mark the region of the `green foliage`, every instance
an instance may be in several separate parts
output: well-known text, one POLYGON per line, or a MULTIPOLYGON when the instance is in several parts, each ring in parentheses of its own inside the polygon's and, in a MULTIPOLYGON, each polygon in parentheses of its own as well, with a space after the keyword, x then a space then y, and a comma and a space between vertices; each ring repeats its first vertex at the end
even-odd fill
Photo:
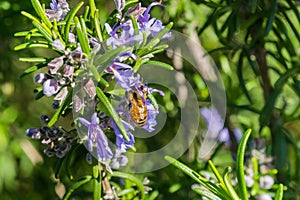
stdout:
MULTIPOLYGON (((174 21, 174 29, 190 34, 197 32, 203 46, 213 58, 221 72, 227 93, 228 107, 226 127, 238 127, 243 130, 251 127, 253 131, 252 136, 266 138, 266 154, 272 155, 279 173, 267 172, 276 178, 274 199, 297 199, 299 195, 300 176, 299 131, 299 96, 300 92, 299 79, 300 59, 299 55, 300 25, 299 4, 293 0, 279 1, 274 0, 250 1, 210 0, 206 1, 174 0, 166 2, 166 21, 174 21), (283 196, 284 186, 278 182, 282 182, 288 187, 283 196)), ((33 147, 40 148, 36 143, 24 145, 25 129, 33 125, 40 126, 37 122, 41 108, 53 114, 51 125, 58 121, 59 116, 67 107, 63 106, 56 113, 48 107, 49 101, 45 100, 33 103, 34 99, 31 92, 35 87, 32 83, 32 79, 37 70, 46 71, 45 67, 51 59, 45 58, 63 53, 48 51, 53 47, 48 43, 58 38, 67 46, 70 29, 75 27, 81 35, 80 42, 87 54, 86 33, 104 41, 107 34, 101 27, 106 20, 114 20, 115 11, 109 16, 113 1, 89 1, 88 6, 77 1, 71 1, 74 6, 65 21, 51 23, 43 13, 44 5, 32 0, 34 7, 27 1, 13 1, 0 1, 0 20, 1 25, 0 36, 2 43, 0 50, 0 144, 0 183, 1 199, 56 199, 59 192, 54 190, 57 180, 48 179, 54 175, 67 186, 66 198, 71 194, 73 199, 98 198, 102 189, 102 175, 98 166, 91 173, 90 166, 83 162, 82 144, 73 148, 77 155, 65 157, 56 163, 53 159, 43 158, 42 164, 31 161, 32 156, 25 154, 25 147, 33 147), (57 170, 52 170, 50 166, 56 164, 57 170), (29 76, 25 79, 16 79, 20 77, 29 76), (29 14, 34 12, 33 7, 38 15, 29 14), (25 48, 29 50, 13 52, 25 48), (19 56, 23 63, 17 62, 19 56), (15 33, 16 38, 10 37, 15 33), (60 25, 63 29, 57 30, 60 25)), ((247 163, 248 151, 245 152, 245 157, 238 156, 236 168, 229 153, 222 145, 218 148, 211 158, 212 162, 205 163, 196 159, 198 145, 191 149, 179 159, 190 167, 169 158, 183 172, 191 176, 193 180, 187 180, 183 174, 171 166, 153 173, 144 174, 150 178, 150 185, 154 190, 148 194, 140 193, 142 176, 131 178, 131 174, 119 174, 107 177, 113 181, 113 185, 124 199, 146 197, 143 199, 200 199, 199 195, 212 199, 235 199, 242 195, 246 199, 246 193, 256 194, 260 192, 258 182, 261 172, 257 169, 254 188, 249 188, 242 184, 237 187, 231 181, 235 172, 242 182, 243 164, 247 163), (208 170, 214 174, 216 182, 212 183, 201 175, 208 170), (205 190, 201 187, 193 187, 194 192, 190 192, 190 187, 195 181, 210 190, 205 190), (119 183, 119 177, 129 178, 124 185, 119 183)), ((174 117, 178 108, 171 93, 166 93, 165 97, 156 99, 167 110, 170 120, 165 124, 163 137, 157 136, 149 142, 141 142, 140 145, 144 151, 152 150, 162 144, 166 144, 176 129, 178 118, 174 117)), ((182 70, 197 90, 200 104, 206 105, 209 98, 208 90, 201 78, 185 65, 182 70)), ((165 47, 153 47, 158 41, 154 40, 139 52, 142 56, 148 51, 159 54, 165 47)), ((135 73, 142 64, 154 62, 146 59, 135 63, 135 73)), ((155 61, 155 65, 170 69, 170 65, 155 61)), ((97 79, 103 87, 108 87, 99 74, 97 79)), ((37 99, 42 97, 41 88, 36 88, 37 99)), ((251 159, 254 168, 258 168, 255 159, 251 159)), ((138 1, 126 1, 127 6, 138 1)), ((41 1, 47 5, 51 1, 41 1)), ((150 4, 145 0, 144 5, 150 4)))
MULTIPOLYGON (((192 187, 195 192, 204 197, 211 200, 227 200, 225 199, 232 200, 238 200, 240 199, 247 200, 249 195, 246 185, 245 181, 244 168, 244 160, 246 147, 246 143, 247 143, 251 133, 251 130, 247 130, 243 135, 239 147, 237 154, 237 160, 236 164, 237 172, 236 176, 238 181, 237 186, 237 191, 233 188, 229 174, 231 172, 231 168, 228 166, 222 176, 216 168, 212 161, 208 161, 211 170, 215 176, 218 182, 216 183, 209 180, 205 178, 195 171, 190 168, 184 164, 169 156, 164 157, 166 160, 189 176, 200 185, 192 187), (240 198, 236 192, 239 191, 240 194, 240 198)), ((277 190, 276 194, 275 199, 283 199, 283 186, 284 185, 280 184, 277 190)))

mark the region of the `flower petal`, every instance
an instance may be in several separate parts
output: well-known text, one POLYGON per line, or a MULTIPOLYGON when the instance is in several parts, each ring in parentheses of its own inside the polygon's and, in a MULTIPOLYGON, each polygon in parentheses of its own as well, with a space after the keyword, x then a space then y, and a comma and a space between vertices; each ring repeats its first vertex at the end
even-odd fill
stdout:
POLYGON ((85 119, 80 117, 78 117, 78 121, 83 124, 83 125, 87 127, 90 126, 91 123, 85 119))

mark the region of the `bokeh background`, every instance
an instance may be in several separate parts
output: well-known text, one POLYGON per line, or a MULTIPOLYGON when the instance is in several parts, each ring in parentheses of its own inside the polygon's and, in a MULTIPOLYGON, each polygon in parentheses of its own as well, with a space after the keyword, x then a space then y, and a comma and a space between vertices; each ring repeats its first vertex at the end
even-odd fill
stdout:
MULTIPOLYGON (((164 22, 175 21, 174 29, 187 34, 197 34, 203 46, 213 58, 222 75, 226 90, 228 105, 226 124, 229 129, 235 127, 243 131, 249 128, 253 128, 253 138, 265 138, 265 146, 269 155, 275 158, 273 165, 279 172, 275 181, 284 183, 288 189, 285 194, 285 199, 299 199, 300 187, 300 157, 299 153, 300 129, 300 78, 299 74, 300 64, 300 26, 299 1, 274 1, 264 0, 260 1, 250 0, 231 1, 176 0, 164 1, 166 7, 162 13, 160 8, 153 9, 153 14, 163 19, 164 22)), ((51 98, 42 98, 36 102, 34 91, 36 85, 33 81, 34 74, 19 79, 19 75, 31 64, 18 61, 20 57, 48 56, 49 51, 37 49, 14 51, 14 47, 23 42, 23 38, 14 37, 14 33, 32 28, 31 22, 20 14, 22 10, 34 14, 30 1, 0 0, 0 183, 0 199, 59 199, 70 180, 63 176, 60 180, 54 178, 56 159, 46 157, 43 153, 43 145, 27 138, 25 132, 28 127, 41 127, 40 115, 45 113, 53 114, 51 98)), ((149 199, 200 199, 191 189, 193 182, 182 173, 170 166, 152 173, 137 175, 141 177, 148 176, 153 190, 149 199)), ((159 145, 163 145, 172 137, 172 133, 176 132, 174 124, 181 119, 176 118, 177 106, 171 94, 167 94, 164 98, 159 99, 160 104, 167 110, 169 119, 164 129, 165 137, 158 136, 151 140, 138 144, 144 151, 156 149, 159 145)), ((188 64, 182 70, 194 87, 197 94, 200 105, 205 106, 209 99, 209 94, 202 79, 188 64)), ((180 159, 198 171, 205 169, 206 163, 197 159, 200 137, 180 159)), ((221 145, 211 157, 219 168, 234 164, 234 159, 231 150, 221 145)), ((84 159, 74 160, 70 163, 75 178, 91 170, 84 159)), ((114 7, 113 0, 107 1, 96 1, 97 6, 101 11, 99 15, 103 24, 114 7)), ((85 194, 80 194, 77 199, 85 199, 85 194)), ((77 157, 85 156, 85 148, 77 157)), ((68 4, 73 5, 80 1, 72 0, 68 4)), ((144 6, 148 5, 149 1, 141 1, 144 6)), ((50 1, 40 1, 48 6, 50 1)))

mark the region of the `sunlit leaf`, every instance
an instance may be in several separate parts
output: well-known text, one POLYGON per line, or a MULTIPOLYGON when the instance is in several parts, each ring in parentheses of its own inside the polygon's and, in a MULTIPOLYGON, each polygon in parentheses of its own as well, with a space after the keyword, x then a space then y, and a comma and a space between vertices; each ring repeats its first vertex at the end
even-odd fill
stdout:
POLYGON ((197 188, 193 188, 194 191, 198 194, 209 199, 210 200, 223 200, 214 194, 210 192, 205 189, 197 188))
POLYGON ((69 40, 69 34, 71 25, 73 22, 74 18, 76 14, 82 6, 83 6, 84 2, 80 2, 74 6, 68 13, 65 18, 66 22, 65 28, 63 30, 64 38, 65 42, 68 42, 69 40))
POLYGON ((293 31, 293 32, 298 40, 299 42, 300 40, 300 34, 299 30, 295 27, 295 24, 291 21, 289 16, 288 16, 286 12, 282 12, 282 13, 289 25, 293 31))
POLYGON ((35 27, 39 30, 47 41, 52 42, 52 34, 50 30, 47 26, 44 25, 46 24, 42 24, 38 22, 32 21, 34 22, 32 22, 35 27))
POLYGON ((14 50, 17 51, 22 50, 28 48, 47 48, 52 49, 52 45, 47 42, 43 41, 33 41, 25 43, 15 46, 17 47, 14 47, 14 50))
POLYGON ((123 179, 129 180, 136 184, 136 185, 140 192, 140 199, 144 199, 145 195, 145 192, 144 187, 142 181, 138 179, 135 175, 128 173, 117 171, 113 171, 115 172, 111 175, 114 177, 125 178, 123 179))
MULTIPOLYGON (((40 63, 31 67, 27 69, 21 74, 20 75, 19 77, 21 78, 27 75, 32 73, 33 72, 37 71, 37 70, 47 66, 47 63, 43 63, 45 62, 41 63, 40 63)), ((25 60, 24 62, 26 62, 25 60)))
POLYGON ((243 135, 238 147, 237 157, 236 166, 237 174, 238 186, 240 193, 240 195, 241 199, 246 200, 248 200, 248 193, 246 184, 245 180, 244 171, 244 159, 247 143, 252 131, 251 129, 248 129, 243 135))
POLYGON ((281 184, 280 183, 276 192, 275 199, 273 200, 282 200, 283 198, 283 185, 281 184))
POLYGON ((205 187, 211 192, 216 195, 223 198, 224 200, 227 199, 228 199, 226 193, 224 196, 224 191, 214 184, 210 182, 204 178, 196 172, 184 164, 169 156, 165 156, 165 159, 174 166, 176 167, 182 171, 196 181, 196 182, 205 187))
POLYGON ((31 2, 36 12, 40 17, 44 24, 45 22, 46 26, 50 28, 50 29, 52 28, 52 24, 46 14, 44 9, 42 7, 39 1, 40 0, 31 0, 31 2))
POLYGON ((149 60, 147 63, 144 64, 148 64, 152 66, 154 65, 155 68, 155 66, 165 68, 169 70, 173 70, 174 69, 173 66, 164 62, 156 61, 149 60))
POLYGON ((73 184, 68 188, 66 193, 65 194, 62 199, 65 200, 69 199, 73 192, 85 184, 91 181, 92 180, 92 176, 88 175, 85 176, 81 178, 73 184))
POLYGON ((89 51, 89 46, 88 41, 86 29, 85 22, 84 22, 82 17, 80 17, 80 21, 78 17, 74 17, 75 24, 77 36, 81 47, 83 52, 88 55, 89 55, 90 49, 89 51))
POLYGON ((228 167, 225 172, 223 177, 224 183, 227 189, 228 193, 231 197, 231 198, 235 200, 239 200, 240 199, 236 192, 231 183, 231 181, 229 177, 229 172, 232 170, 230 169, 232 168, 228 167))

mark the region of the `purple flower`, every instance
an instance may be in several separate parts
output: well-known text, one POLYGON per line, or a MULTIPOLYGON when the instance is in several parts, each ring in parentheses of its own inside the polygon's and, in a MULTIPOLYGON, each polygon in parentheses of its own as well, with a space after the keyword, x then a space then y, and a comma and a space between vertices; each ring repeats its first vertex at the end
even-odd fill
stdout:
POLYGON ((90 78, 86 78, 88 79, 83 80, 82 86, 84 90, 87 93, 90 98, 94 98, 96 95, 96 88, 94 83, 92 79, 90 78))
POLYGON ((125 16, 130 17, 130 15, 133 15, 136 19, 142 14, 145 12, 146 8, 141 6, 141 3, 139 3, 133 6, 134 7, 129 8, 125 14, 125 16))
POLYGON ((150 18, 150 14, 149 13, 152 7, 157 5, 162 6, 163 6, 161 3, 157 2, 152 2, 147 8, 143 14, 142 14, 138 17, 138 21, 139 23, 143 23, 148 22, 150 18))
MULTIPOLYGON (((129 132, 127 132, 128 138, 129 136, 130 141, 126 141, 123 136, 120 132, 119 129, 116 124, 111 118, 109 121, 110 126, 113 128, 113 129, 115 133, 116 137, 116 143, 118 148, 123 152, 124 152, 128 149, 132 148, 134 145, 135 139, 134 141, 134 136, 129 132)), ((126 130, 130 129, 133 130, 133 127, 129 124, 126 122, 122 120, 123 125, 126 130)))
MULTIPOLYGON (((65 50, 65 47, 62 42, 58 39, 57 39, 52 42, 52 46, 58 50, 63 51, 65 50)), ((75 37, 74 34, 73 36, 75 37)))
POLYGON ((112 29, 109 25, 110 24, 105 24, 105 27, 108 33, 111 37, 106 40, 106 44, 112 48, 113 49, 117 48, 117 47, 130 45, 134 44, 138 42, 142 42, 143 38, 142 32, 137 35, 134 34, 134 29, 131 21, 130 20, 120 25, 113 30, 112 29), (117 32, 120 29, 122 29, 122 30, 118 35, 117 32))
POLYGON ((50 79, 46 80, 43 84, 43 93, 47 96, 51 96, 55 94, 59 91, 60 87, 58 83, 55 79, 50 79))
POLYGON ((63 70, 63 76, 69 78, 70 82, 71 81, 73 80, 73 76, 75 69, 73 66, 66 64, 63 70))
MULTIPOLYGON (((217 110, 213 107, 209 108, 201 108, 200 111, 201 115, 202 115, 206 122, 207 130, 208 133, 211 138, 216 139, 220 142, 225 143, 226 147, 230 148, 232 147, 232 143, 230 135, 228 128, 224 127, 224 120, 220 115, 217 110)), ((241 139, 242 135, 242 131, 238 128, 234 128, 233 130, 233 134, 234 138, 238 144, 241 139)))
POLYGON ((259 182, 260 188, 265 189, 271 189, 274 183, 274 181, 273 177, 269 175, 264 175, 266 176, 261 176, 259 180, 259 182))
POLYGON ((136 75, 138 76, 134 76, 134 74, 132 70, 131 69, 127 70, 120 70, 112 69, 113 72, 115 76, 117 84, 122 88, 126 90, 127 91, 131 90, 131 87, 138 83, 140 78, 139 74, 136 75))
POLYGON ((91 53, 91 54, 96 53, 101 49, 101 45, 97 38, 93 37, 92 37, 90 38, 89 39, 89 43, 92 48, 91 53))
POLYGON ((147 99, 146 102, 146 104, 148 112, 148 118, 146 123, 145 124, 142 128, 149 132, 151 132, 155 130, 154 128, 157 124, 156 119, 156 117, 158 113, 159 112, 155 109, 150 100, 147 99))
POLYGON ((49 70, 50 68, 50 73, 53 74, 57 73, 58 70, 63 66, 64 62, 64 60, 63 60, 65 56, 60 56, 62 57, 55 58, 50 62, 48 64, 49 70))
POLYGON ((251 187, 255 184, 254 183, 253 175, 245 175, 244 179, 245 179, 246 186, 250 188, 251 187))
POLYGON ((46 9, 46 14, 48 18, 52 21, 55 19, 56 21, 60 21, 64 19, 68 12, 70 11, 68 3, 67 4, 66 0, 58 0, 58 3, 56 0, 52 0, 51 4, 50 2, 50 8, 52 9, 46 9))
POLYGON ((38 74, 37 74, 34 79, 35 82, 41 84, 42 84, 47 80, 51 78, 49 75, 42 73, 38 74))
POLYGON ((138 73, 135 77, 131 66, 120 62, 125 57, 131 57, 134 59, 138 58, 133 54, 131 53, 121 53, 106 70, 107 72, 112 73, 114 74, 116 81, 116 82, 119 86, 127 91, 131 90, 131 87, 135 86, 135 85, 141 81, 139 81, 140 77, 138 73))
POLYGON ((59 102, 59 106, 63 103, 66 98, 68 94, 68 90, 67 87, 63 87, 60 91, 55 97, 54 100, 58 101, 59 102))
POLYGON ((34 139, 42 139, 40 138, 44 135, 43 134, 40 128, 30 128, 26 130, 26 135, 31 138, 34 139))
MULTIPOLYGON (((124 15, 127 16, 133 15, 137 20, 138 28, 139 32, 136 34, 131 20, 128 20, 122 23, 118 26, 112 29, 109 24, 105 24, 106 31, 111 37, 106 40, 106 44, 113 49, 122 46, 132 45, 138 43, 143 43, 143 38, 144 32, 147 38, 150 34, 153 37, 157 35, 164 27, 161 21, 155 18, 151 18, 149 13, 152 7, 157 5, 164 6, 158 2, 154 2, 149 5, 147 9, 141 6, 141 3, 137 4, 128 10, 124 15)), ((169 37, 170 33, 167 33, 163 38, 169 37)))
POLYGON ((91 118, 91 122, 90 122, 83 118, 79 117, 78 118, 79 122, 83 124, 84 126, 88 127, 88 151, 91 152, 93 151, 93 147, 95 143, 96 144, 96 148, 99 162, 100 161, 104 161, 112 158, 113 156, 113 154, 109 146, 108 145, 108 140, 106 136, 100 128, 98 124, 99 122, 97 115, 97 113, 94 113, 91 118))
POLYGON ((164 96, 164 92, 160 90, 152 88, 149 87, 148 89, 148 93, 152 93, 156 92, 160 94, 162 96, 164 96))
MULTIPOLYGON (((150 18, 150 14, 149 13, 152 7, 155 6, 159 5, 160 6, 164 6, 164 5, 158 2, 152 2, 147 8, 143 14, 138 17, 137 21, 139 25, 139 30, 141 31, 145 31, 147 36, 151 35, 153 37, 155 36, 164 29, 165 26, 163 26, 161 21, 156 19, 157 18, 150 18)), ((162 38, 166 38, 170 36, 170 33, 168 33, 162 38)))
POLYGON ((260 195, 256 195, 255 198, 255 199, 260 200, 272 200, 272 197, 268 194, 258 194, 260 195))
POLYGON ((117 11, 120 12, 125 8, 125 0, 114 0, 117 11))
POLYGON ((114 155, 112 159, 111 160, 110 164, 111 168, 115 169, 119 169, 122 166, 126 166, 126 165, 128 162, 128 158, 124 155, 122 155, 123 151, 117 148, 118 149, 115 149, 114 155))
MULTIPOLYGON (((47 145, 46 149, 44 149, 44 153, 48 156, 53 156, 55 155, 60 158, 66 155, 66 154, 71 148, 74 143, 77 142, 77 136, 59 128, 53 126, 53 127, 44 126, 41 128, 30 128, 26 130, 26 135, 31 138, 34 139, 41 140, 41 143, 47 145)), ((42 115, 40 119, 46 123, 50 120, 46 115, 42 115)))
POLYGON ((80 111, 83 107, 84 109, 85 104, 84 103, 84 98, 82 93, 78 93, 74 95, 73 98, 73 107, 75 111, 76 112, 80 111))
MULTIPOLYGON (((207 127, 207 131, 209 134, 211 138, 219 139, 220 133, 223 130, 224 126, 224 118, 223 120, 217 110, 213 107, 210 108, 201 108, 200 111, 201 115, 202 115, 206 122, 207 127)), ((226 140, 224 140, 225 138, 224 136, 222 136, 223 141, 221 142, 226 142, 231 138, 227 137, 226 137, 226 140)))
POLYGON ((226 143, 224 144, 228 147, 230 147, 231 144, 229 131, 228 130, 227 128, 223 128, 219 133, 218 141, 219 140, 221 142, 226 143))
MULTIPOLYGON (((57 49, 64 52, 64 55, 61 56, 53 59, 53 60, 48 63, 49 70, 51 75, 56 76, 60 83, 66 84, 65 83, 65 82, 69 82, 69 83, 73 81, 73 76, 75 72, 75 69, 82 66, 86 64, 87 60, 86 56, 82 51, 80 44, 75 50, 71 51, 69 49, 65 49, 65 47, 61 42, 61 41, 57 39, 55 40, 54 40, 52 44, 53 48, 57 49)), ((36 82, 40 83, 42 82, 44 77, 40 76, 42 77, 36 77, 36 82)), ((72 34, 71 33, 70 36, 76 37, 72 34)), ((68 39, 73 38, 71 37, 68 39)))

